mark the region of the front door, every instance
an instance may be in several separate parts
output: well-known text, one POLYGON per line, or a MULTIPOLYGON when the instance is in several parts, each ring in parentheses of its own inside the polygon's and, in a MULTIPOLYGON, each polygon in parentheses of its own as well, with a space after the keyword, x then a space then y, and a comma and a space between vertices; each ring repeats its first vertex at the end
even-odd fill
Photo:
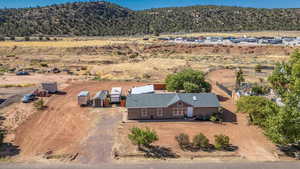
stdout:
POLYGON ((192 116, 193 118, 193 107, 188 107, 187 110, 187 117, 191 118, 192 116))

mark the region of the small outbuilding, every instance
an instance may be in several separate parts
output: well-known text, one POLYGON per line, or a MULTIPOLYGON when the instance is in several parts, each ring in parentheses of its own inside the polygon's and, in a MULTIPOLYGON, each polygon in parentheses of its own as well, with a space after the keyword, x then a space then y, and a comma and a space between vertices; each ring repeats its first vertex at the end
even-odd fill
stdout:
POLYGON ((48 91, 50 93, 56 93, 58 90, 57 83, 55 82, 50 82, 48 83, 41 83, 42 89, 48 91))
POLYGON ((90 100, 90 96, 88 91, 81 91, 78 95, 78 104, 81 106, 87 106, 89 104, 90 100))
POLYGON ((93 106, 96 107, 105 107, 105 101, 108 97, 109 92, 106 90, 102 90, 104 91, 98 91, 100 92, 96 93, 95 97, 93 99, 93 106))
POLYGON ((110 94, 111 102, 112 103, 120 103, 122 91, 122 88, 120 87, 113 87, 110 94))

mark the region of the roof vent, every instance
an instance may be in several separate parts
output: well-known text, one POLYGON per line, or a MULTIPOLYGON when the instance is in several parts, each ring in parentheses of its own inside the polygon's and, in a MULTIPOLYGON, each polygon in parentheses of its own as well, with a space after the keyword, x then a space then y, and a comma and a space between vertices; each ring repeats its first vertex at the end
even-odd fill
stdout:
POLYGON ((193 96, 193 101, 196 101, 197 99, 197 97, 195 96, 193 96))

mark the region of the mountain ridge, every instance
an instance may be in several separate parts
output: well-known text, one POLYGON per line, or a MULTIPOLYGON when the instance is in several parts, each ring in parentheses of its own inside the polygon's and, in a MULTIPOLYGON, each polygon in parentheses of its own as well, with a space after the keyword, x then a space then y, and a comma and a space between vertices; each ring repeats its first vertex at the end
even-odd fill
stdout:
POLYGON ((0 9, 0 36, 16 36, 49 35, 89 36, 122 35, 134 35, 183 32, 185 33, 198 32, 235 31, 295 30, 300 30, 300 8, 294 8, 271 9, 261 8, 253 8, 237 7, 209 5, 205 6, 195 5, 197 6, 179 7, 157 8, 144 10, 134 11, 109 2, 99 1, 93 2, 77 2, 41 7, 14 9, 0 9))

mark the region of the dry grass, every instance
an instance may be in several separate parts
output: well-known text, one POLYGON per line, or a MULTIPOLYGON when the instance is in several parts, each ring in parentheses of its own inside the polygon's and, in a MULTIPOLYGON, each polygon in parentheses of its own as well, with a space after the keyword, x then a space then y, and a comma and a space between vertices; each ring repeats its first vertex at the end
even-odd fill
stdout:
POLYGON ((82 39, 75 39, 68 38, 56 41, 10 41, 0 42, 0 46, 5 47, 16 47, 14 46, 23 47, 71 47, 76 47, 95 46, 104 46, 118 44, 132 43, 136 43, 140 44, 143 43, 147 43, 140 39, 132 38, 127 38, 114 39, 116 38, 110 39, 90 39, 86 40, 82 39))
POLYGON ((30 87, 35 86, 35 84, 31 84, 27 83, 29 84, 25 83, 27 84, 0 84, 0 88, 4 88, 17 87, 30 87))

